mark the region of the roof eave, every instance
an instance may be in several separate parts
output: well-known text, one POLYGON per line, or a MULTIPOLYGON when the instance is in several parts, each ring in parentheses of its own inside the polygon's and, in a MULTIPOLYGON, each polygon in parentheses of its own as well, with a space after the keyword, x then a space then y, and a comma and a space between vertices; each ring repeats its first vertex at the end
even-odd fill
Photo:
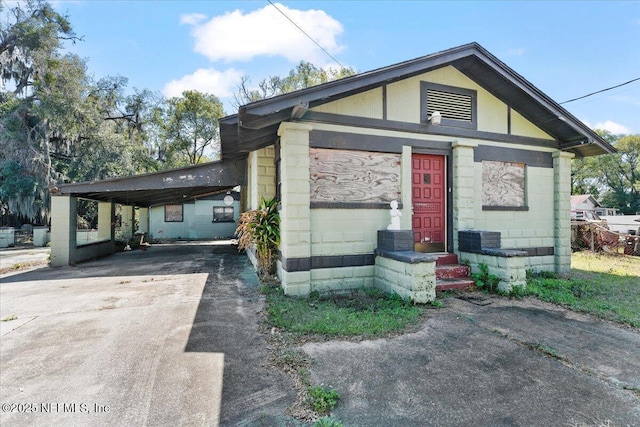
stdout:
POLYGON ((235 144, 241 153, 253 148, 256 144, 248 144, 244 147, 239 147, 243 142, 243 135, 262 144, 270 142, 265 135, 256 133, 269 127, 273 129, 277 123, 290 119, 294 108, 299 105, 315 106, 370 89, 388 83, 449 65, 461 64, 463 59, 471 57, 481 61, 509 84, 515 85, 532 101, 542 106, 536 110, 552 120, 558 120, 563 123, 541 124, 545 131, 557 139, 562 149, 573 152, 580 157, 611 153, 617 151, 596 133, 524 78, 477 43, 473 42, 468 44, 393 65, 267 99, 261 100, 241 106, 238 113, 221 119, 220 123, 231 130, 233 125, 237 127, 237 133, 223 138, 223 144, 230 145, 235 144), (557 137, 560 133, 568 138, 557 137))

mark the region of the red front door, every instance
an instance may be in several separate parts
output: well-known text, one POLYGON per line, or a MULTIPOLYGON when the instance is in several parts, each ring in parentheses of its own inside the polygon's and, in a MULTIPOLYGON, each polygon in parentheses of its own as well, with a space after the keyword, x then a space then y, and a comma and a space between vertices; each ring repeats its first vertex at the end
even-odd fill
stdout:
POLYGON ((437 155, 412 154, 412 229, 414 233, 414 239, 416 250, 424 252, 436 252, 445 251, 446 231, 445 213, 446 209, 445 178, 445 157, 437 155))

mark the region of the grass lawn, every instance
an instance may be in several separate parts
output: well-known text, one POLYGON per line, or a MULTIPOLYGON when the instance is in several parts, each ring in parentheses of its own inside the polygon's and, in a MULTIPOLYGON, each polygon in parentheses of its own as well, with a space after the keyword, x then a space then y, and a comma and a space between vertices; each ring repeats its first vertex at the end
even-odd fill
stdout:
POLYGON ((374 288, 361 289, 344 295, 332 295, 320 297, 312 294, 309 299, 285 297, 280 288, 266 286, 262 289, 266 293, 269 324, 298 335, 321 335, 331 337, 347 337, 360 336, 364 338, 380 337, 400 332, 411 326, 419 323, 424 309, 395 295, 389 296, 374 288))
POLYGON ((573 253, 571 275, 569 279, 558 278, 547 275, 534 275, 528 278, 527 293, 533 295, 542 300, 559 304, 576 311, 586 312, 603 318, 627 324, 636 327, 640 327, 640 257, 610 255, 585 251, 573 253))
MULTIPOLYGON (((268 319, 269 325, 297 336, 350 337, 375 338, 401 333, 419 324, 424 317, 425 306, 415 305, 395 295, 387 295, 374 288, 361 289, 347 294, 322 296, 312 294, 309 299, 285 297, 280 286, 264 285, 263 290, 266 296, 268 319)), ((525 294, 578 311, 592 314, 596 316, 640 328, 640 257, 601 254, 589 252, 572 253, 572 269, 570 278, 561 278, 551 274, 530 275, 525 294)), ((433 306, 442 306, 437 300, 433 306)))

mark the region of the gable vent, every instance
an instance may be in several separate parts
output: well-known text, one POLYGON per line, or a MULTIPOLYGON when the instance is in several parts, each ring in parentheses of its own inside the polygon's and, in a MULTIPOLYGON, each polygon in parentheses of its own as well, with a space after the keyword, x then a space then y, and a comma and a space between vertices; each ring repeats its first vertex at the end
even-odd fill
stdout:
POLYGON ((430 115, 435 111, 439 111, 443 118, 471 122, 473 121, 472 95, 447 92, 433 89, 427 89, 427 114, 430 115))

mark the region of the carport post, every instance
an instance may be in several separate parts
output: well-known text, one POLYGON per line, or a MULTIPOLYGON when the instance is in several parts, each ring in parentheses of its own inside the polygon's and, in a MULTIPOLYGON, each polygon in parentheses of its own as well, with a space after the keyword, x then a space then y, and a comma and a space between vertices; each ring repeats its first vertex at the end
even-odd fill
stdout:
POLYGON ((123 237, 128 241, 133 238, 134 227, 134 223, 135 215, 133 206, 123 205, 121 207, 121 227, 120 229, 123 237))
POLYGON ((75 260, 77 228, 77 198, 69 195, 51 196, 51 259, 50 263, 52 267, 63 266, 73 264, 75 260))
POLYGON ((138 210, 138 232, 143 233, 148 236, 149 232, 149 208, 145 208, 141 207, 138 210))
POLYGON ((111 202, 98 202, 98 241, 111 240, 114 238, 115 222, 115 205, 111 202))

